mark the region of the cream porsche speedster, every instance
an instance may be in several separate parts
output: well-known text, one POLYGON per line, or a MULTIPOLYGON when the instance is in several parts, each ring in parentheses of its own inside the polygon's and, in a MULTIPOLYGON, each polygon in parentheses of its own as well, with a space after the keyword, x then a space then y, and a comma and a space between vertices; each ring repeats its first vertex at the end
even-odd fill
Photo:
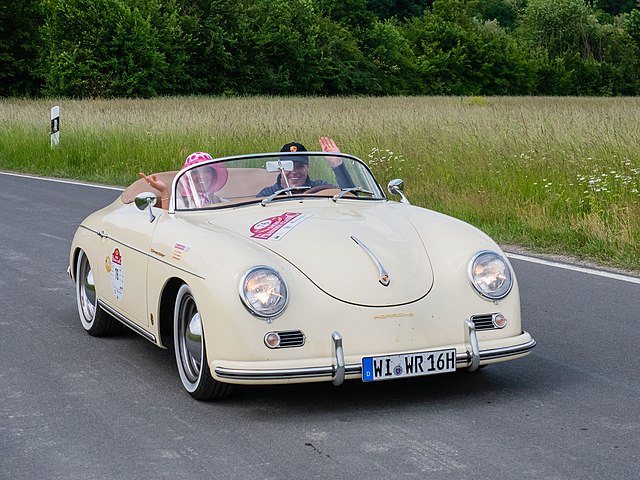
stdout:
POLYGON ((459 220, 408 203, 401 180, 390 181, 388 191, 400 201, 389 200, 365 163, 353 156, 340 153, 288 152, 225 157, 199 163, 178 171, 155 174, 170 187, 170 197, 162 209, 161 194, 141 179, 131 185, 110 205, 88 216, 79 227, 71 244, 69 273, 74 281, 81 324, 91 336, 112 335, 124 324, 160 347, 173 349, 182 386, 196 399, 215 399, 225 396, 233 384, 263 384, 330 381, 339 386, 346 378, 371 382, 467 370, 525 356, 536 346, 533 337, 522 329, 518 286, 511 264, 496 243, 481 231, 459 220))

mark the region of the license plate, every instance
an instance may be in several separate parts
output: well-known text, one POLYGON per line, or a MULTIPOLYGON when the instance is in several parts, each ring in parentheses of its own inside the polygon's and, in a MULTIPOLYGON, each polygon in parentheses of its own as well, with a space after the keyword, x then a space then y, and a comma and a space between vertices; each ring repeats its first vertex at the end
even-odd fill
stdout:
POLYGON ((456 371, 456 349, 442 350, 386 356, 368 357, 362 358, 362 380, 366 382, 371 381, 385 380, 450 372, 456 371))

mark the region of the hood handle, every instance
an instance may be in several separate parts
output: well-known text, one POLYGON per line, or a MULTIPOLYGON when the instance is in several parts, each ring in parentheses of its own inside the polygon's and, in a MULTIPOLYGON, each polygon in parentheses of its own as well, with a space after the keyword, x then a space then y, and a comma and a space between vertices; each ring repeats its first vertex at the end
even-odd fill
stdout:
POLYGON ((363 243, 354 236, 349 237, 365 251, 372 260, 378 269, 379 273, 379 277, 378 279, 381 284, 386 287, 390 284, 390 279, 389 275, 384 268, 381 263, 376 257, 370 249, 363 243))

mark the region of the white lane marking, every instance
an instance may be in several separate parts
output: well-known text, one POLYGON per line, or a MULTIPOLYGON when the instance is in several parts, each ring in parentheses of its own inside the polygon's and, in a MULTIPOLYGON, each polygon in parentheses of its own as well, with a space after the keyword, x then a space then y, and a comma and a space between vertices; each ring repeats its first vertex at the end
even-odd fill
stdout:
MULTIPOLYGON (((507 253, 507 256, 514 259, 543 265, 558 268, 614 279, 631 283, 640 284, 640 278, 591 269, 557 262, 549 261, 517 254, 507 253)), ((122 191, 125 189, 119 187, 113 187, 79 182, 64 180, 41 177, 5 172, 0 172, 0 174, 19 177, 76 185, 113 190, 122 191)))
POLYGON ((42 232, 40 232, 39 235, 49 238, 56 239, 54 240, 59 240, 64 242, 68 242, 68 239, 66 239, 50 234, 42 232))
POLYGON ((121 191, 125 188, 85 183, 76 181, 58 179, 43 177, 21 174, 0 171, 0 175, 5 175, 38 180, 74 185, 105 189, 110 190, 121 191))
POLYGON ((517 254, 507 253, 507 257, 519 260, 543 265, 558 268, 564 269, 587 274, 623 281, 631 283, 640 284, 640 278, 603 271, 567 264, 530 257, 517 254))

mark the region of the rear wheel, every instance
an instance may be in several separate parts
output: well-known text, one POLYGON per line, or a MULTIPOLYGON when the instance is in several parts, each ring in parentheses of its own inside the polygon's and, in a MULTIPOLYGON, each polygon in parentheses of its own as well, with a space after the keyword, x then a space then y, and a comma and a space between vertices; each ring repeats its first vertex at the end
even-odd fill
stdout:
POLYGON ((186 284, 181 286, 177 295, 174 313, 174 346, 177 365, 180 377, 184 387, 195 399, 202 400, 220 399, 227 395, 231 389, 230 385, 216 381, 212 376, 208 364, 202 322, 191 288, 186 284))
POLYGON ((76 293, 78 310, 82 326, 88 333, 94 336, 106 336, 114 334, 121 330, 121 324, 99 307, 93 271, 88 258, 84 251, 80 251, 76 264, 76 293))

